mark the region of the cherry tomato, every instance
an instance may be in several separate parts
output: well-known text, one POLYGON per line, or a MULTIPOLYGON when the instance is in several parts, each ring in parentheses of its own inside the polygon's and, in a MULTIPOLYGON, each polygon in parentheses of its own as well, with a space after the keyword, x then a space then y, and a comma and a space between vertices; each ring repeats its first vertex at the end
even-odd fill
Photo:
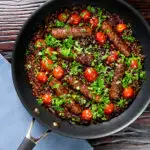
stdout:
POLYGON ((80 23, 81 19, 81 17, 80 16, 76 14, 72 14, 70 18, 70 23, 74 25, 78 25, 80 23))
POLYGON ((45 51, 45 53, 49 55, 50 56, 52 56, 52 54, 54 50, 55 49, 51 47, 47 47, 45 51))
POLYGON ((53 61, 49 59, 46 57, 42 59, 41 62, 41 66, 45 71, 49 71, 53 69, 52 68, 53 61))
POLYGON ((96 35, 96 39, 99 43, 103 45, 106 41, 106 37, 104 33, 102 32, 97 32, 96 35))
POLYGON ((39 72, 37 76, 37 78, 39 81, 44 83, 47 82, 48 78, 45 73, 46 72, 39 72))
POLYGON ((88 69, 87 67, 84 73, 84 77, 90 82, 92 82, 96 80, 98 76, 98 75, 97 71, 93 68, 92 67, 88 67, 88 69))
POLYGON ((58 66, 55 68, 54 68, 53 72, 53 76, 57 79, 63 78, 62 77, 64 74, 64 69, 63 71, 62 67, 58 66))
POLYGON ((117 32, 121 33, 122 32, 127 28, 126 24, 118 24, 116 30, 117 28, 117 32))
POLYGON ((84 111, 83 109, 82 115, 82 119, 85 120, 90 121, 92 118, 92 113, 90 109, 85 109, 84 111))
POLYGON ((84 10, 81 12, 81 16, 85 22, 86 21, 89 19, 90 19, 91 14, 88 10, 84 10))
POLYGON ((126 98, 132 98, 134 94, 134 90, 130 87, 126 87, 128 88, 124 88, 123 92, 123 96, 126 98))
POLYGON ((138 61, 136 60, 131 60, 131 65, 130 63, 131 68, 136 69, 138 68, 138 61))
POLYGON ((98 18, 94 17, 93 16, 90 20, 90 25, 91 23, 92 27, 97 27, 99 21, 98 18))
POLYGON ((118 52, 116 51, 112 51, 110 56, 108 56, 107 60, 107 64, 109 64, 115 62, 118 58, 118 52))
POLYGON ((109 103, 111 104, 107 104, 104 109, 104 113, 108 115, 112 114, 114 111, 115 106, 114 105, 113 103, 109 103))
POLYGON ((68 18, 67 14, 63 13, 62 13, 58 15, 58 20, 62 22, 66 22, 68 18))
POLYGON ((42 39, 38 39, 35 43, 35 47, 38 48, 46 47, 45 46, 46 44, 44 40, 42 39))
POLYGON ((47 105, 51 103, 52 99, 51 94, 47 93, 43 95, 42 98, 43 103, 47 105))

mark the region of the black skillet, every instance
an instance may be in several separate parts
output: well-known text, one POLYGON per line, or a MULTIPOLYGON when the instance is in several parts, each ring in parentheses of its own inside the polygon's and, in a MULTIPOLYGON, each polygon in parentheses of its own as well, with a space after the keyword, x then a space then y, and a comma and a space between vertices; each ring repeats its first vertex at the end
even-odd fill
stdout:
MULTIPOLYGON (((148 105, 150 101, 150 78, 148 78, 150 74, 149 72, 150 68, 149 63, 150 65, 150 29, 148 25, 138 12, 123 0, 62 0, 64 1, 58 0, 53 0, 55 1, 50 1, 45 4, 33 14, 30 18, 25 24, 20 33, 17 39, 13 55, 12 64, 12 72, 14 84, 17 92, 21 101, 25 107, 34 118, 42 124, 46 126, 53 131, 59 134, 75 138, 86 139, 93 139, 108 136, 121 130, 129 125, 138 118, 148 105), (42 24, 43 20, 49 13, 54 12, 59 9, 63 7, 70 7, 74 4, 88 4, 100 7, 105 9, 110 12, 119 14, 125 21, 131 23, 134 32, 136 37, 140 42, 144 49, 144 53, 146 57, 145 64, 145 70, 147 71, 147 78, 136 98, 129 108, 125 112, 119 116, 107 122, 99 124, 87 126, 76 125, 72 125, 66 121, 62 121, 53 114, 48 112, 43 108, 37 104, 35 97, 32 95, 32 91, 24 68, 25 60, 25 52, 33 34, 37 29, 38 25, 42 24), (54 126, 54 122, 59 123, 59 127, 54 126), (39 112, 39 114, 34 112, 36 107, 39 112)), ((24 142, 19 149, 31 149, 35 144, 32 139, 30 141, 29 137, 24 140, 24 142)))

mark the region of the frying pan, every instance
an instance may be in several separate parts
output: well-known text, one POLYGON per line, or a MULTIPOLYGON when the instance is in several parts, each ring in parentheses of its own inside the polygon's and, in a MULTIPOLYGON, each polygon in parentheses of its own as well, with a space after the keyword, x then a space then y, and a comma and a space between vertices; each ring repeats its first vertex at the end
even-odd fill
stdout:
MULTIPOLYGON (((56 133, 75 138, 86 139, 93 139, 108 136, 121 130, 129 125, 138 118, 148 105, 150 101, 150 91, 149 93, 150 85, 150 78, 148 78, 150 74, 150 29, 146 22, 137 11, 123 0, 62 0, 64 1, 57 0, 49 1, 36 11, 25 24, 20 33, 17 39, 15 47, 13 54, 12 65, 12 72, 13 80, 16 90, 21 101, 30 114, 38 121, 56 133), (88 4, 99 7, 103 8, 112 13, 116 13, 120 15, 125 21, 131 23, 134 33, 136 37, 140 42, 144 49, 144 54, 146 57, 145 63, 145 67, 147 78, 144 82, 141 89, 136 98, 127 110, 119 116, 107 122, 99 124, 93 124, 88 126, 76 125, 71 125, 68 121, 63 121, 57 117, 53 114, 46 111, 43 107, 39 106, 35 98, 32 94, 31 86, 30 86, 24 66, 25 62, 25 53, 29 42, 33 34, 38 28, 39 25, 43 23, 44 18, 50 13, 54 12, 59 9, 65 7, 69 7, 74 4, 88 4), (59 123, 59 126, 54 126, 55 122, 59 123)), ((36 144, 28 136, 23 142, 19 149, 31 149, 36 144)))

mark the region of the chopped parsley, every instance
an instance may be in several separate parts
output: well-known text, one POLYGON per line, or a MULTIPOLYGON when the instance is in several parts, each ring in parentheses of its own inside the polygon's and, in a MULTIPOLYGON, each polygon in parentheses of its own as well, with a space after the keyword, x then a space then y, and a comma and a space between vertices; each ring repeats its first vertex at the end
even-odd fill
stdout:
POLYGON ((70 68, 70 73, 68 74, 73 75, 79 75, 77 74, 82 72, 82 65, 79 63, 75 61, 73 61, 70 68))
POLYGON ((135 37, 134 37, 130 34, 126 34, 128 33, 124 31, 122 36, 123 40, 128 41, 132 43, 135 41, 135 37))
POLYGON ((42 105, 43 103, 42 98, 38 98, 37 101, 39 105, 42 105))
POLYGON ((120 99, 119 102, 118 100, 116 105, 121 108, 124 108, 128 103, 129 102, 125 99, 120 99))
POLYGON ((96 11, 94 7, 90 5, 87 7, 87 10, 92 13, 95 13, 96 11))
POLYGON ((64 27, 65 23, 58 20, 56 20, 55 25, 57 27, 64 27))

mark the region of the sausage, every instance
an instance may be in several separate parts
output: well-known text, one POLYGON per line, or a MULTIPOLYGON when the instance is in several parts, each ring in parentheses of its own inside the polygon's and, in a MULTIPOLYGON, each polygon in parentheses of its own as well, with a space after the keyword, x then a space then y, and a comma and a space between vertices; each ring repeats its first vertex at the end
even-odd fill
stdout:
POLYGON ((69 37, 67 36, 78 37, 82 37, 91 36, 92 34, 92 29, 90 27, 86 26, 82 27, 71 27, 67 29, 68 28, 53 28, 51 32, 52 36, 58 39, 63 39, 69 37))
MULTIPOLYGON (((55 91, 57 96, 61 96, 62 95, 70 93, 68 91, 68 89, 67 89, 63 86, 62 86, 61 82, 54 78, 50 81, 50 83, 49 84, 51 88, 55 91)), ((82 111, 82 110, 81 106, 77 103, 75 101, 71 100, 72 101, 66 101, 66 106, 70 112, 77 115, 81 113, 82 111)))
POLYGON ((119 37, 115 31, 113 31, 112 26, 108 23, 110 22, 104 21, 102 25, 102 29, 114 44, 120 52, 124 54, 124 55, 128 57, 129 55, 130 57, 130 51, 126 43, 119 37))
POLYGON ((65 79, 67 83, 71 86, 72 86, 73 89, 78 90, 86 97, 90 99, 94 100, 98 102, 100 101, 100 97, 99 96, 92 93, 92 91, 90 91, 88 86, 80 81, 81 80, 77 80, 75 77, 71 76, 66 76, 65 79))
MULTIPOLYGON (((84 54, 86 53, 81 54, 77 54, 77 57, 75 58, 70 56, 66 57, 61 54, 61 50, 62 49, 58 48, 56 49, 60 56, 63 58, 70 60, 74 60, 78 62, 83 65, 90 66, 91 66, 92 61, 94 60, 94 56, 91 54, 84 54)), ((75 49, 74 51, 71 52, 75 53, 75 49)))
POLYGON ((115 69, 114 76, 111 84, 110 93, 110 98, 113 99, 119 99, 120 97, 120 95, 122 91, 122 86, 121 81, 124 75, 125 71, 125 65, 123 64, 118 64, 115 69))

